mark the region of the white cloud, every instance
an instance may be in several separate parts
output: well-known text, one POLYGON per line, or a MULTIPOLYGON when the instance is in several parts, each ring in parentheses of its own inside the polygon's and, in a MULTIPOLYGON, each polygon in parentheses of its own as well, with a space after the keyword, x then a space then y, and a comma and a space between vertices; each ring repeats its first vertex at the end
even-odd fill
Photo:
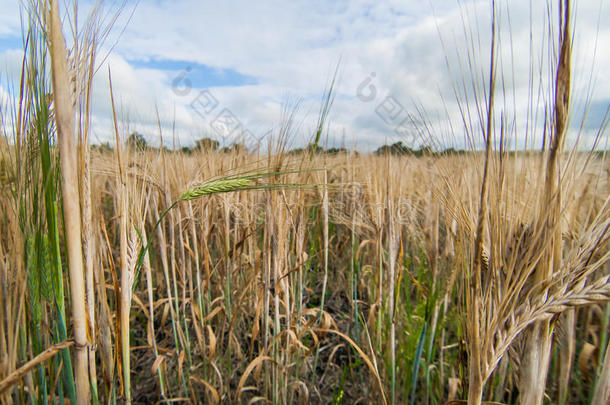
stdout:
POLYGON ((19 35, 21 29, 20 24, 19 1, 2 1, 0 4, 0 38, 10 36, 14 36, 19 35))
MULTIPOLYGON (((449 115, 456 133, 462 132, 458 106, 455 102, 454 91, 466 91, 472 102, 472 83, 482 86, 488 78, 490 1, 468 1, 460 8, 455 0, 420 2, 355 0, 351 1, 248 1, 202 2, 193 0, 155 1, 141 0, 129 23, 130 10, 126 8, 107 44, 112 44, 126 23, 126 28, 107 63, 112 69, 115 98, 133 127, 151 136, 157 134, 156 113, 157 108, 166 133, 170 133, 174 123, 181 142, 185 144, 210 129, 207 123, 226 107, 252 132, 259 135, 278 125, 284 100, 303 98, 297 119, 304 131, 314 127, 322 92, 340 58, 340 70, 331 117, 331 139, 336 143, 357 144, 364 149, 372 149, 387 141, 396 141, 400 139, 378 114, 380 104, 388 95, 411 113, 416 113, 415 104, 424 109, 430 124, 437 130, 446 132, 450 129, 449 115), (217 109, 203 119, 192 110, 191 103, 202 89, 193 89, 189 94, 180 96, 170 89, 175 72, 134 67, 133 61, 147 61, 152 59, 191 62, 222 69, 230 69, 256 79, 256 84, 216 87, 208 89, 218 102, 217 109), (357 88, 370 74, 377 93, 375 100, 364 102, 357 97, 357 88), (464 35, 466 21, 468 30, 473 30, 471 43, 464 35), (472 61, 467 62, 469 48, 472 61)), ((510 109, 517 109, 517 125, 524 122, 528 106, 531 66, 536 81, 540 71, 549 72, 549 67, 538 63, 550 41, 545 35, 546 4, 527 0, 499 1, 501 54, 506 88, 512 89, 496 103, 510 120, 510 109), (530 6, 532 14, 533 53, 530 54, 530 6)), ((610 7, 597 0, 577 3, 574 66, 574 98, 582 103, 586 95, 591 74, 595 77, 593 103, 602 104, 610 99, 610 78, 601 70, 610 64, 610 53, 603 51, 605 44, 610 43, 610 7)), ((94 119, 96 135, 103 141, 112 135, 106 65, 95 80, 94 119)), ((515 128, 514 138, 524 138, 523 128, 515 128)), ((461 141, 449 139, 441 142, 448 144, 461 141)))
POLYGON ((23 58, 23 50, 16 50, 10 49, 0 53, 0 77, 4 85, 8 82, 16 86, 19 82, 19 78, 21 73, 21 69, 23 58))

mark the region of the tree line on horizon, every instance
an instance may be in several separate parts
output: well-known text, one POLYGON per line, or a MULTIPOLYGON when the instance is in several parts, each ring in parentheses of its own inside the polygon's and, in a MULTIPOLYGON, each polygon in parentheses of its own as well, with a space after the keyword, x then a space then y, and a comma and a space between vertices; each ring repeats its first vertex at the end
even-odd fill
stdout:
MULTIPOLYGON (((188 154, 198 151, 211 151, 227 153, 247 150, 246 146, 240 143, 234 143, 228 146, 221 146, 219 141, 210 137, 203 137, 195 141, 194 146, 182 146, 174 150, 165 146, 161 147, 166 151, 170 152, 177 151, 188 154)), ((419 156, 439 154, 465 153, 465 151, 450 148, 446 149, 441 152, 436 152, 428 146, 422 146, 418 149, 410 148, 401 141, 390 145, 386 144, 371 152, 376 155, 408 155, 419 156)), ((297 155, 303 153, 325 154, 336 155, 336 154, 351 153, 359 154, 359 152, 342 147, 335 147, 325 148, 314 143, 310 143, 306 146, 291 149, 287 152, 292 155, 297 155)), ((135 151, 158 150, 161 148, 150 145, 143 134, 133 131, 124 142, 125 147, 135 151)), ((101 152, 109 152, 114 150, 113 145, 109 142, 105 142, 92 145, 92 148, 101 152)))
MULTIPOLYGON (((474 152, 471 150, 457 149, 453 147, 449 147, 439 151, 435 151, 432 147, 425 145, 415 148, 405 145, 401 140, 392 144, 384 144, 371 153, 374 155, 381 156, 389 155, 398 156, 412 156, 416 157, 429 156, 462 155, 474 152)), ((186 146, 182 146, 177 149, 172 149, 165 146, 161 147, 168 152, 181 152, 185 154, 190 154, 200 151, 209 151, 225 153, 242 152, 247 152, 247 147, 241 143, 234 143, 228 146, 221 146, 219 141, 210 137, 203 137, 195 141, 192 147, 186 146)), ((335 147, 325 148, 314 143, 309 143, 307 146, 295 148, 288 151, 288 154, 295 155, 303 153, 325 154, 332 155, 352 153, 358 155, 358 151, 349 149, 342 147, 335 147)), ((141 133, 134 131, 128 137, 125 142, 125 146, 132 150, 142 152, 148 150, 159 150, 160 148, 149 145, 145 137, 141 133)), ((108 142, 92 145, 92 148, 101 152, 109 152, 114 150, 113 146, 108 142)), ((523 151, 519 152, 513 150, 506 153, 509 155, 539 153, 539 151, 523 151)), ((599 150, 593 154, 600 157, 608 151, 599 150)))

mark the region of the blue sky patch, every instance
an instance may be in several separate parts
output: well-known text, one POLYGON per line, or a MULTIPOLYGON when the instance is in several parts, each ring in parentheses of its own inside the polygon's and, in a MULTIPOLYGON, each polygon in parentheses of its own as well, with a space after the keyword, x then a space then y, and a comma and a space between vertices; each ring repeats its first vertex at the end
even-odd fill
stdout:
POLYGON ((177 81, 182 83, 187 80, 190 81, 192 87, 197 88, 222 87, 225 86, 241 86, 258 84, 256 78, 242 74, 233 69, 225 68, 218 68, 189 61, 179 61, 163 59, 152 59, 147 61, 137 60, 130 60, 129 62, 133 67, 160 70, 169 74, 170 82, 177 81))
POLYGON ((6 36, 0 37, 0 53, 1 53, 7 50, 11 50, 15 49, 22 50, 23 48, 23 41, 21 35, 16 35, 12 36, 6 36))
MULTIPOLYGON (((602 125, 605 114, 609 111, 610 105, 610 99, 602 99, 597 101, 592 101, 588 108, 586 120, 584 125, 584 129, 591 130, 598 130, 602 125)), ((576 124, 580 125, 580 119, 572 121, 576 124)))

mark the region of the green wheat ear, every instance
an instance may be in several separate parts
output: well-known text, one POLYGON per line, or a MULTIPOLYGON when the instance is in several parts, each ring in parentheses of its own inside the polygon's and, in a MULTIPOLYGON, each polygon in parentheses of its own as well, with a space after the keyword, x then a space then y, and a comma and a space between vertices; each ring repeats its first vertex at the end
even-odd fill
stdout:
POLYGON ((241 190, 252 187, 254 184, 250 178, 231 178, 229 179, 221 179, 209 181, 195 187, 189 189, 180 196, 180 200, 184 201, 188 201, 207 195, 241 190))
POLYGON ((42 308, 42 299, 51 302, 53 297, 51 277, 49 263, 49 247, 47 238, 43 235, 38 242, 34 236, 29 236, 26 242, 26 256, 28 280, 28 288, 29 292, 32 321, 37 323, 41 320, 42 308))
POLYGON ((35 245, 36 245, 35 240, 32 236, 28 236, 26 243, 26 257, 28 280, 28 284, 31 320, 33 324, 37 325, 40 321, 42 316, 42 310, 40 288, 40 276, 38 256, 35 245))
POLYGON ((47 236, 43 234, 40 252, 38 265, 40 278, 40 291, 41 297, 50 303, 53 302, 54 297, 53 290, 51 273, 50 258, 50 251, 49 242, 47 236))
MULTIPOLYGON (((286 174, 305 172, 306 170, 299 169, 295 170, 278 171, 266 171, 257 169, 232 176, 214 179, 206 181, 185 191, 181 196, 162 212, 151 232, 153 234, 169 211, 182 201, 190 201, 203 196, 229 192, 248 190, 262 190, 298 188, 306 188, 305 184, 271 184, 258 182, 256 181, 264 178, 286 174)), ((146 252, 150 246, 151 240, 146 244, 143 243, 139 253, 135 268, 135 277, 132 286, 132 290, 136 286, 140 271, 146 252)), ((141 230, 136 229, 136 231, 142 239, 141 230)))

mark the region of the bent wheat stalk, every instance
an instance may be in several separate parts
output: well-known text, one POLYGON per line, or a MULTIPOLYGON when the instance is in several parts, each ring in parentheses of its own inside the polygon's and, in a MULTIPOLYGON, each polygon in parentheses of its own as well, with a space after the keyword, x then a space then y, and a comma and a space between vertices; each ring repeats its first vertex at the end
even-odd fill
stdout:
POLYGON ((8 376, 0 382, 0 394, 4 393, 28 373, 40 364, 50 359, 62 350, 70 347, 74 345, 74 341, 69 340, 54 345, 48 348, 31 360, 29 361, 18 369, 14 371, 8 376))

